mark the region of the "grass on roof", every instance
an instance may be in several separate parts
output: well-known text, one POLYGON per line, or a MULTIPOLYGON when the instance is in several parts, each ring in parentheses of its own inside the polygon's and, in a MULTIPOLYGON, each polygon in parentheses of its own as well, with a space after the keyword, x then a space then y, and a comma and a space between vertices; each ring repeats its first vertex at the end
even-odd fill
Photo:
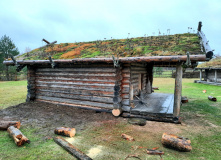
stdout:
POLYGON ((221 57, 217 57, 217 58, 211 60, 207 62, 205 62, 201 64, 198 65, 197 68, 221 68, 221 57))
POLYGON ((48 56, 51 55, 53 59, 62 59, 85 58, 91 58, 108 57, 112 57, 112 55, 117 55, 117 54, 121 57, 126 57, 149 56, 158 56, 181 55, 186 55, 187 50, 192 54, 203 54, 201 51, 200 41, 197 35, 195 34, 186 33, 186 34, 167 35, 159 36, 142 37, 122 39, 116 39, 106 40, 100 41, 100 40, 88 42, 70 43, 64 43, 56 44, 52 47, 41 49, 37 48, 28 53, 22 54, 24 55, 19 56, 19 59, 31 60, 48 59, 48 56))

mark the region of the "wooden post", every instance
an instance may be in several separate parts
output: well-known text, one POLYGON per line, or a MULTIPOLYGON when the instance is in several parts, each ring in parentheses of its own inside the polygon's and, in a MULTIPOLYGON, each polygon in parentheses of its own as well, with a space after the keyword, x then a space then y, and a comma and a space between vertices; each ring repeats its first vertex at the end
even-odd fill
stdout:
POLYGON ((152 89, 153 75, 153 65, 152 64, 148 64, 147 67, 147 79, 146 90, 147 94, 151 94, 152 93, 152 89))
POLYGON ((217 70, 215 68, 215 78, 214 79, 216 83, 217 81, 217 70))
POLYGON ((28 65, 27 68, 28 69, 27 74, 27 79, 28 83, 27 90, 28 88, 27 94, 26 102, 27 100, 27 102, 32 101, 35 99, 35 68, 32 66, 28 65))
POLYGON ((202 81, 202 69, 200 69, 200 81, 202 81))
POLYGON ((180 113, 181 100, 182 88, 182 63, 177 63, 176 69, 175 82, 174 100, 173 116, 174 118, 178 118, 180 113))
POLYGON ((121 76, 122 71, 121 73, 122 68, 120 67, 116 67, 116 71, 115 72, 116 74, 115 79, 114 94, 113 100, 113 104, 114 110, 113 108, 112 113, 114 116, 118 116, 122 113, 121 102, 122 101, 121 94, 121 88, 122 74, 121 76))

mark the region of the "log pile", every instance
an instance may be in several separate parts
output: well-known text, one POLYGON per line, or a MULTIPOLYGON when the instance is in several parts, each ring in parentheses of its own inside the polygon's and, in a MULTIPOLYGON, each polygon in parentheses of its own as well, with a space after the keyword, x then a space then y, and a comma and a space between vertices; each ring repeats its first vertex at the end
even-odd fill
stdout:
POLYGON ((13 138, 15 143, 17 146, 21 146, 25 143, 26 143, 30 144, 30 140, 25 136, 23 135, 21 131, 13 126, 10 126, 7 131, 8 131, 9 135, 13 138))
POLYGON ((0 130, 7 130, 10 126, 14 126, 14 127, 19 129, 21 125, 20 122, 21 121, 0 121, 0 130))
POLYGON ((162 138, 162 140, 161 141, 164 146, 169 148, 173 148, 180 151, 188 152, 192 150, 191 141, 187 138, 181 137, 171 134, 163 133, 162 138))

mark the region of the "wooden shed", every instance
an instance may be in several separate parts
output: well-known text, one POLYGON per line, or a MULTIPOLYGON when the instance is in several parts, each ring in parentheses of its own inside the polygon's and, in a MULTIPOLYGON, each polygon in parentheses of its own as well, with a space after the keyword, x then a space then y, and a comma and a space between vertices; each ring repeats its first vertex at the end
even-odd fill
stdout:
MULTIPOLYGON (((167 42, 176 39, 175 47, 180 46, 181 40, 176 41, 183 35, 173 36, 158 36, 159 41, 153 42, 157 37, 139 38, 141 42, 131 50, 125 50, 131 47, 131 43, 134 39, 119 40, 99 42, 90 42, 90 45, 84 43, 72 45, 75 57, 71 59, 43 60, 33 60, 3 61, 7 65, 17 65, 18 70, 25 66, 28 68, 28 86, 27 101, 39 101, 82 108, 99 110, 103 109, 111 111, 116 116, 121 115, 131 117, 137 116, 152 120, 164 120, 178 123, 180 111, 182 88, 182 70, 184 66, 190 67, 194 67, 198 61, 206 61, 208 55, 206 51, 202 51, 200 47, 200 42, 202 38, 198 35, 194 34, 184 34, 189 43, 182 46, 185 50, 183 52, 165 50, 166 46, 169 50, 171 44, 167 42), (153 69, 154 66, 161 67, 176 67, 175 88, 174 94, 152 93, 153 69), (93 50, 92 55, 99 52, 96 49, 88 48, 88 46, 97 46, 97 49, 101 51, 103 49, 102 42, 106 47, 106 51, 111 50, 108 47, 108 42, 112 43, 113 48, 116 48, 113 54, 105 56, 95 56, 95 58, 85 58, 89 55, 85 51, 93 50), (157 43, 164 46, 164 50, 150 52, 144 48, 141 49, 145 54, 138 52, 144 43, 152 48, 156 48, 157 43), (77 57, 76 54, 79 48, 83 49, 77 57), (123 47, 122 43, 125 43, 126 46, 122 52, 123 47)), ((64 54, 70 55, 69 51, 64 54)), ((59 54, 55 52, 52 56, 59 54)))
POLYGON ((202 83, 216 85, 221 85, 221 57, 216 57, 218 58, 213 59, 208 62, 203 63, 198 65, 197 68, 199 71, 200 69, 200 80, 197 80, 194 82, 198 83, 202 83), (204 70, 205 72, 204 77, 202 73, 204 70))

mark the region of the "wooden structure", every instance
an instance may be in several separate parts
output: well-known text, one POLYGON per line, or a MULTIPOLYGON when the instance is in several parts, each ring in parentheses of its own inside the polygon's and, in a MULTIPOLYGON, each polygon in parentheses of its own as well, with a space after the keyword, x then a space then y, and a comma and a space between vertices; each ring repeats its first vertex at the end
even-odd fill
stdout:
MULTIPOLYGON (((185 63, 188 62, 188 67, 194 67, 198 61, 206 61, 207 59, 204 51, 201 55, 163 56, 137 57, 121 57, 116 60, 112 58, 78 58, 62 60, 21 60, 16 62, 17 65, 27 65, 28 71, 27 77, 28 83, 28 87, 27 101, 40 101, 89 109, 98 109, 112 110, 115 116, 119 116, 123 111, 133 115, 140 115, 144 117, 152 117, 146 119, 158 119, 165 118, 177 122, 179 118, 181 102, 182 88, 182 68, 185 63), (170 94, 162 94, 152 93, 153 73, 153 66, 176 67, 175 90, 174 95, 170 94)), ((4 64, 9 65, 15 65, 14 61, 4 61, 4 64)))

